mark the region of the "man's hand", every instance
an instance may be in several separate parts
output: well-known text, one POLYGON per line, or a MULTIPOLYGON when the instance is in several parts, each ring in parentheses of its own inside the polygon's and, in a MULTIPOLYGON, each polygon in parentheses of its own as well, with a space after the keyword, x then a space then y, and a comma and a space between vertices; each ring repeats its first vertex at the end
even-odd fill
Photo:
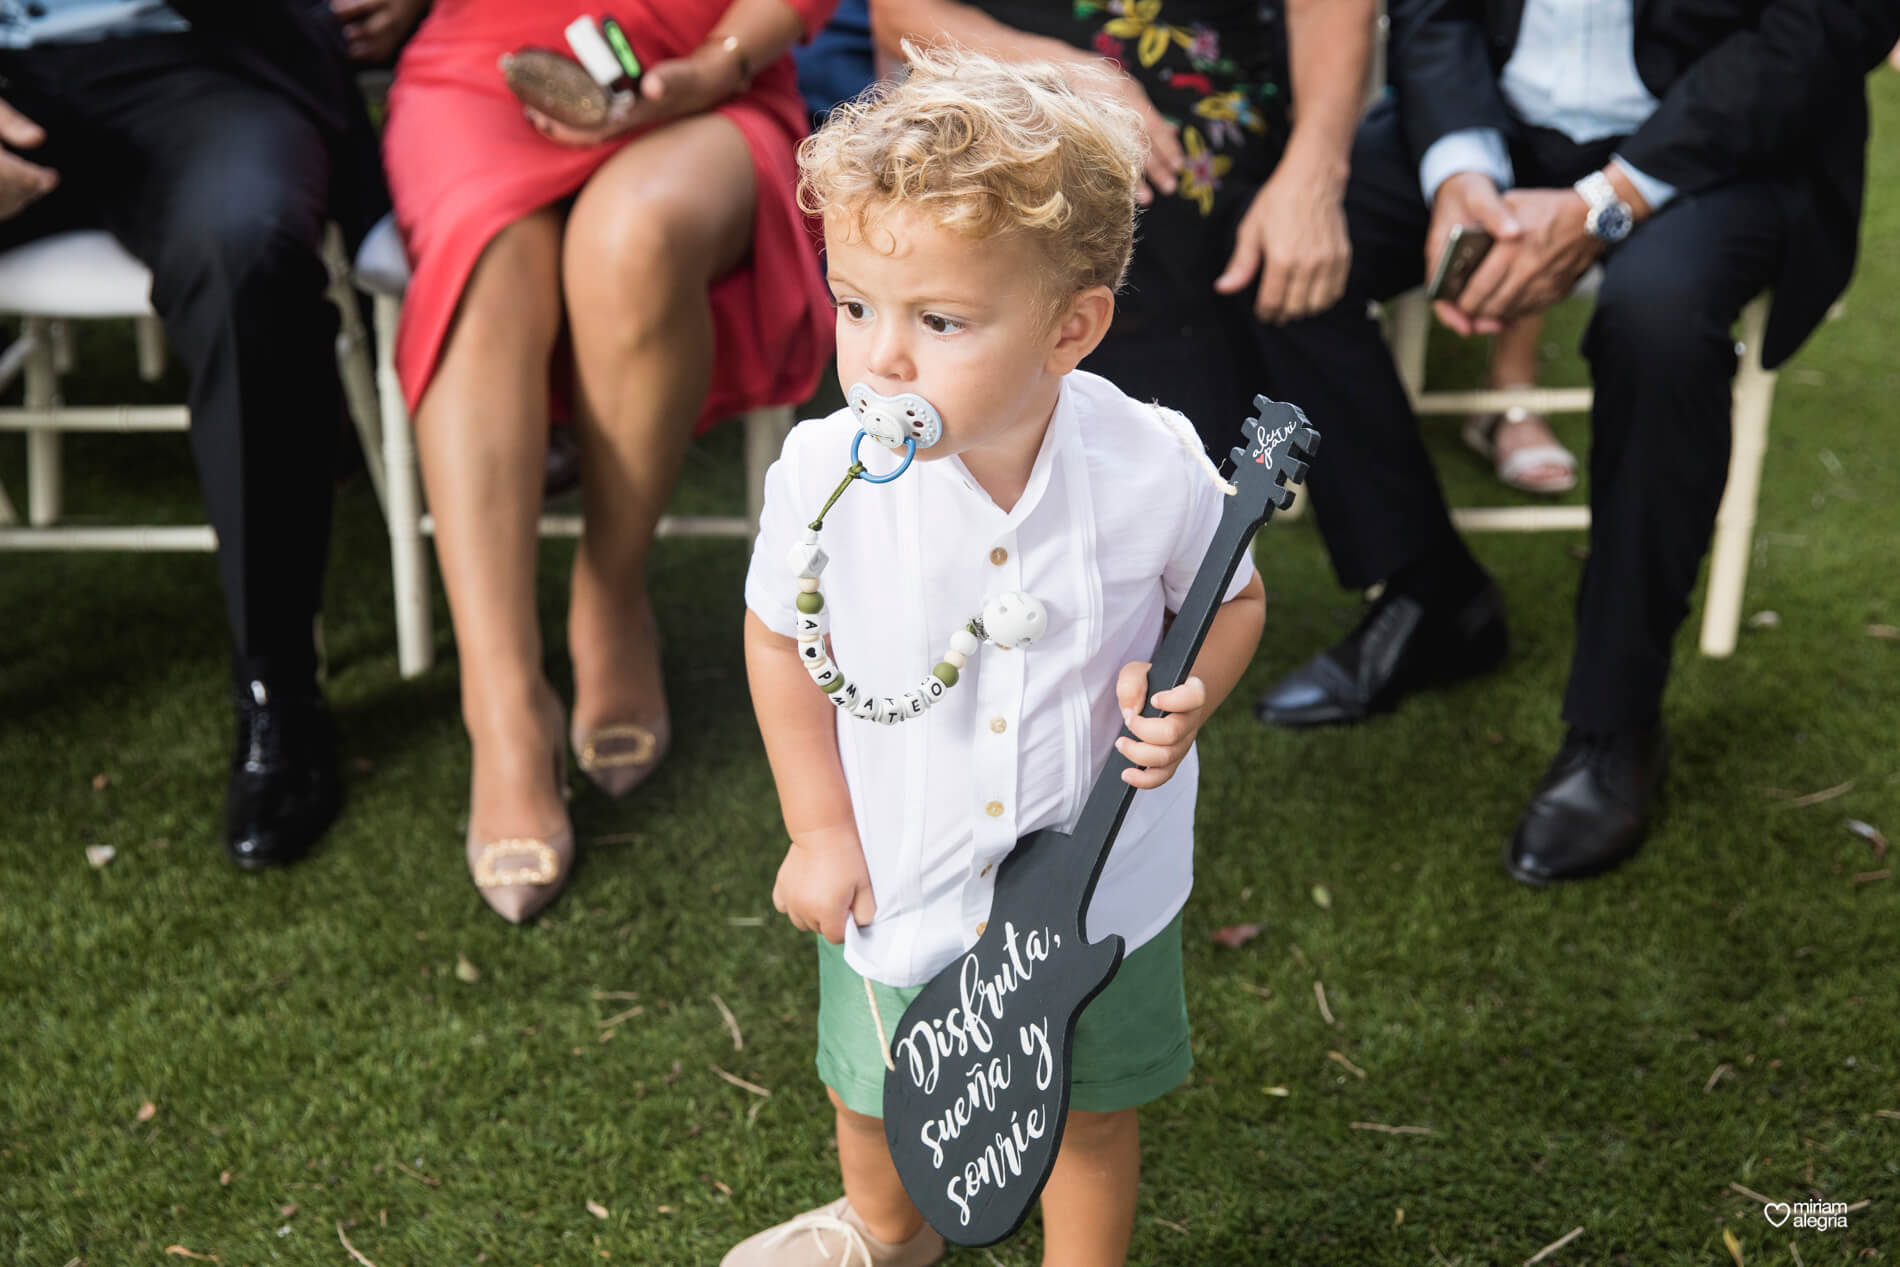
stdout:
POLYGON ((1234 250, 1214 289, 1223 295, 1241 291, 1260 273, 1254 312, 1262 322, 1282 323, 1329 309, 1343 292, 1352 259, 1343 205, 1343 179, 1333 180, 1283 161, 1253 200, 1238 229, 1234 250))
MULTIPOLYGON (((0 220, 9 219, 54 189, 59 181, 58 173, 52 169, 29 162, 6 150, 0 150, 0 220)), ((0 100, 0 141, 12 149, 34 149, 45 141, 44 129, 0 100)))
POLYGON ((1473 276, 1454 306, 1474 322, 1501 322, 1542 311, 1567 296, 1583 273, 1603 255, 1604 244, 1584 228, 1588 208, 1583 198, 1572 189, 1526 189, 1509 191, 1502 197, 1506 208, 1525 230, 1516 250, 1494 271, 1489 257, 1473 276))
POLYGON ((1134 738, 1122 737, 1116 741, 1117 750, 1137 767, 1123 772, 1123 780, 1136 788, 1149 789, 1161 786, 1172 778, 1210 712, 1206 687, 1198 677, 1191 676, 1178 687, 1156 693, 1151 701, 1165 712, 1160 717, 1141 716, 1150 663, 1132 662, 1122 667, 1115 690, 1126 724, 1134 738))
MULTIPOLYGON (((1501 276, 1510 266, 1524 231, 1488 176, 1471 170, 1454 174, 1443 181, 1436 192, 1425 247, 1425 277, 1433 277, 1454 225, 1480 225, 1491 234, 1494 244, 1464 292, 1467 296, 1485 275, 1501 276)), ((1463 306, 1442 300, 1434 303, 1434 310, 1443 323, 1461 335, 1497 333, 1502 324, 1493 317, 1475 321, 1463 306)))
POLYGON ((417 22, 429 0, 330 0, 331 11, 342 27, 348 53, 352 61, 365 64, 385 63, 392 57, 398 44, 417 22))
POLYGON ((773 891, 774 908, 788 916, 796 929, 821 933, 831 944, 842 944, 847 916, 862 928, 874 918, 876 906, 861 844, 854 826, 805 832, 793 841, 780 868, 773 891))

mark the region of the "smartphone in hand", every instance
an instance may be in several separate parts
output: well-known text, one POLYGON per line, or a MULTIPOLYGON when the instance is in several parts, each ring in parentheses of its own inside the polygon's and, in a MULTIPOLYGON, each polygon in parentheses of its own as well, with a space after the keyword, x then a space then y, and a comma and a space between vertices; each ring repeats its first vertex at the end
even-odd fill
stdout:
POLYGON ((1453 225, 1427 292, 1430 301, 1456 301, 1492 246, 1494 240, 1488 231, 1478 225, 1453 225))

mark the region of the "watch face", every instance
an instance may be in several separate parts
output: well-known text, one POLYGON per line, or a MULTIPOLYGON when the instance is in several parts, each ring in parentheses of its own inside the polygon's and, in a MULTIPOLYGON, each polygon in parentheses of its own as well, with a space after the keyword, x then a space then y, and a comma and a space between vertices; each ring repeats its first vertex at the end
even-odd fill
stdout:
POLYGON ((1618 243, 1626 237, 1633 227, 1633 217, 1626 205, 1618 200, 1597 208, 1590 219, 1594 222, 1587 226, 1596 237, 1608 243, 1618 243))

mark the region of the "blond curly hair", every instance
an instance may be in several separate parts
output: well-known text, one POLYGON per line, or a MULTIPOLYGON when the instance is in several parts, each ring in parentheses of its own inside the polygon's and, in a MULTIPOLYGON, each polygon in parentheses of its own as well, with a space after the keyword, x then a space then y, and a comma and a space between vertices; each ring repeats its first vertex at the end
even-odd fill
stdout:
POLYGON ((860 234, 870 218, 896 205, 920 208, 940 227, 976 239, 1021 233, 1039 247, 1052 266, 1043 288, 1053 308, 1090 286, 1121 287, 1133 249, 1137 186, 1147 143, 1137 114, 1115 101, 1105 74, 1042 63, 1017 64, 951 46, 925 47, 906 42, 907 76, 877 85, 832 111, 826 123, 799 146, 799 202, 809 213, 844 213, 860 234))

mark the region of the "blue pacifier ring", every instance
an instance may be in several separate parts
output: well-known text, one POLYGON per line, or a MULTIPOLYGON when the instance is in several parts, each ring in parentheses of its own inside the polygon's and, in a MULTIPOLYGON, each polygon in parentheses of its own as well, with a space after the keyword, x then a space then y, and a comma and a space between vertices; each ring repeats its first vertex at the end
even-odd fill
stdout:
MULTIPOLYGON (((860 472, 858 478, 873 484, 883 484, 893 481, 905 472, 914 459, 917 448, 916 439, 907 437, 904 442, 905 446, 905 454, 902 464, 895 470, 885 475, 877 476, 864 471, 860 472)), ((859 454, 861 444, 868 433, 861 428, 854 439, 851 450, 851 459, 854 466, 861 464, 859 454)))

